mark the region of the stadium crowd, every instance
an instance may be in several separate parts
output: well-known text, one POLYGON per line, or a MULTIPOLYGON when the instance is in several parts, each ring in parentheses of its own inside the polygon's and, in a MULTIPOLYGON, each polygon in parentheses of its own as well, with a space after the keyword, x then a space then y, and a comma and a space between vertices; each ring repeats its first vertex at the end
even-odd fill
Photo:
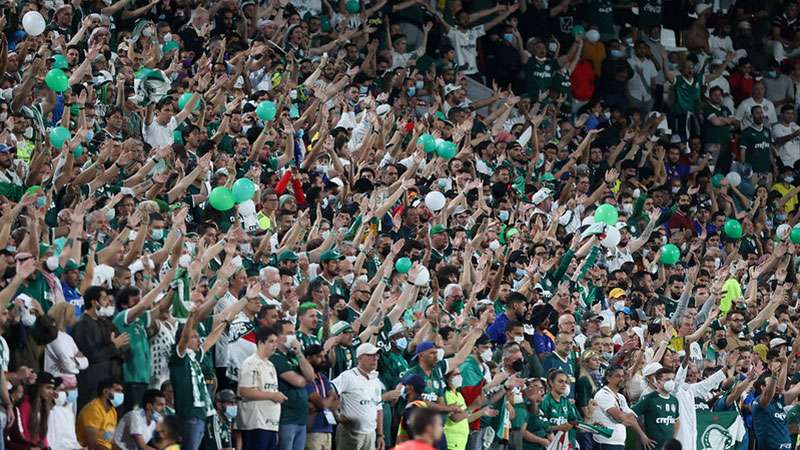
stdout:
POLYGON ((0 2, 0 332, 0 450, 624 450, 792 450, 798 443, 800 416, 800 223, 800 9, 794 0, 328 0, 7 0, 0 2))

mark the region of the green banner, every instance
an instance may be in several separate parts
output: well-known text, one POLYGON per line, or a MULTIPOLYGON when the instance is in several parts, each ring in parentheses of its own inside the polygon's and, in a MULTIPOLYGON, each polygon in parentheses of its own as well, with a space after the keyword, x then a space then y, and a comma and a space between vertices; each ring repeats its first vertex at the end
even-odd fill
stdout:
POLYGON ((745 431, 744 424, 740 416, 737 411, 721 412, 703 411, 699 410, 696 412, 697 422, 697 450, 733 450, 739 442, 743 439, 745 431))

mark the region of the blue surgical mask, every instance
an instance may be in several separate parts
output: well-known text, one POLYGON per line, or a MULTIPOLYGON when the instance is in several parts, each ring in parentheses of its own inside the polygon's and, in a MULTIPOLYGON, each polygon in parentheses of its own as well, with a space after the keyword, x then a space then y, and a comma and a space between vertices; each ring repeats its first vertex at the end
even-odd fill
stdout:
POLYGON ((120 392, 115 392, 112 398, 111 399, 111 403, 114 407, 118 407, 122 405, 124 402, 124 393, 120 392))
POLYGON ((160 228, 154 228, 151 235, 153 240, 162 240, 164 235, 164 229, 160 228))
POLYGON ((508 42, 513 42, 514 40, 514 35, 511 33, 505 33, 504 35, 503 33, 503 38, 508 42))
POLYGON ((229 405, 225 407, 225 415, 230 419, 234 419, 237 417, 238 413, 238 406, 236 405, 229 405))
POLYGON ((70 403, 74 403, 77 401, 78 395, 77 389, 71 389, 73 390, 66 391, 67 397, 67 402, 70 403))
POLYGON ((616 49, 612 49, 610 53, 611 56, 615 58, 621 58, 625 55, 624 51, 616 49))
POLYGON ((414 86, 407 88, 407 93, 409 97, 414 97, 416 93, 416 87, 414 86))
POLYGON ((152 414, 152 420, 155 422, 160 422, 162 418, 162 416, 159 412, 155 411, 153 411, 152 414))
POLYGON ((498 212, 498 217, 500 221, 504 222, 508 221, 510 215, 508 211, 506 210, 502 210, 498 212))
POLYGON ((408 343, 407 339, 404 337, 402 337, 394 341, 398 349, 402 350, 406 350, 408 343))
POLYGON ((416 80, 415 82, 415 86, 417 90, 420 90, 424 88, 424 81, 420 80, 416 80))
POLYGON ((785 176, 784 179, 785 182, 790 184, 794 182, 794 176, 790 176, 785 176))

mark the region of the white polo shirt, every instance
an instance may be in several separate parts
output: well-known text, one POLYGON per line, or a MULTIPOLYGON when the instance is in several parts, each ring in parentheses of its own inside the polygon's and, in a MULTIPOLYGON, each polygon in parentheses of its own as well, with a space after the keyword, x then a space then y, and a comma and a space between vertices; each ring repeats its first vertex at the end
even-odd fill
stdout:
MULTIPOLYGON (((793 166, 796 161, 800 159, 800 137, 796 137, 788 141, 777 149, 778 156, 784 165, 793 166)), ((790 135, 800 129, 800 126, 794 122, 790 122, 788 126, 779 122, 774 125, 772 129, 774 139, 778 139, 790 135)))
POLYGON ((351 430, 360 433, 373 433, 377 428, 377 413, 382 407, 381 397, 383 385, 379 380, 375 371, 367 377, 356 367, 342 373, 331 381, 341 400, 341 413, 352 422, 351 430))
POLYGON ((154 117, 149 125, 143 123, 143 135, 145 142, 155 149, 173 144, 174 142, 173 132, 180 126, 174 116, 172 116, 167 124, 163 125, 159 124, 156 118, 154 117))
POLYGON ((624 413, 631 413, 632 411, 628 405, 624 396, 616 392, 616 394, 607 387, 604 387, 595 394, 594 399, 598 405, 593 411, 592 421, 609 428, 613 430, 613 435, 609 438, 605 438, 599 434, 594 434, 593 437, 594 442, 611 445, 624 445, 626 438, 626 430, 625 425, 615 420, 606 410, 615 407, 619 408, 624 413))

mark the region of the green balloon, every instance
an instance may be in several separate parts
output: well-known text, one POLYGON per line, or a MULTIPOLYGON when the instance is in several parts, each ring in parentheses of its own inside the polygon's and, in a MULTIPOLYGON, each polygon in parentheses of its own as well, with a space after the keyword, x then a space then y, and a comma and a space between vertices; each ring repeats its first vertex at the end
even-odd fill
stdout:
POLYGON ((575 37, 585 34, 585 28, 581 25, 576 25, 572 28, 571 32, 574 38, 575 37))
POLYGON ((435 152, 437 147, 435 139, 432 135, 428 133, 423 133, 417 140, 417 144, 422 145, 425 152, 430 153, 435 152))
POLYGON ((723 228, 725 235, 732 239, 740 239, 743 233, 741 224, 738 220, 730 218, 725 221, 723 228))
POLYGON ((80 157, 84 153, 84 149, 82 145, 78 144, 76 147, 73 151, 74 158, 75 157, 80 157))
POLYGON ((456 145, 450 141, 442 141, 436 149, 437 154, 442 158, 446 160, 452 159, 456 155, 457 151, 456 145))
POLYGON ((255 193, 256 189, 255 185, 250 179, 246 178, 240 178, 234 182, 232 189, 233 196, 236 203, 239 204, 251 199, 255 193))
POLYGON ((52 90, 59 93, 63 92, 67 90, 69 86, 69 79, 67 75, 60 69, 55 68, 48 71, 45 77, 45 82, 48 87, 52 90))
POLYGON ((209 196, 209 204, 215 209, 219 211, 227 211, 234 207, 234 196, 230 189, 223 186, 213 188, 209 196))
POLYGON ((412 265, 411 260, 407 257, 402 257, 397 260, 395 264, 395 268, 397 272, 402 274, 407 273, 410 269, 412 265))
POLYGON ((713 176, 711 182, 712 180, 712 185, 714 188, 718 188, 722 186, 722 182, 725 178, 723 174, 718 173, 713 176))
POLYGON ((271 121, 275 118, 276 112, 276 107, 274 102, 268 100, 262 102, 258 105, 256 109, 256 113, 258 117, 265 121, 271 121))
POLYGON ((790 233, 790 239, 792 243, 796 244, 800 244, 800 227, 793 227, 790 233))
POLYGON ((346 9, 348 13, 354 14, 359 12, 360 10, 360 5, 359 0, 348 0, 346 4, 346 9))
POLYGON ((667 265, 673 265, 679 261, 680 257, 680 251, 678 247, 673 244, 669 243, 662 246, 661 251, 661 255, 660 259, 662 264, 667 265))
POLYGON ((598 207, 595 212, 594 216, 595 222, 602 222, 612 226, 616 224, 618 220, 618 213, 615 207, 609 204, 603 204, 598 207))
POLYGON ((60 150, 63 146, 65 142, 71 139, 71 135, 70 131, 66 128, 58 126, 51 129, 49 135, 50 144, 56 149, 60 150))
MULTIPOLYGON (((183 110, 187 103, 192 99, 193 93, 189 92, 185 92, 179 97, 178 102, 178 106, 179 110, 183 110)), ((193 107, 194 112, 200 108, 200 101, 196 101, 193 107)))
POLYGON ((183 144, 182 132, 181 131, 176 129, 176 130, 173 131, 173 140, 174 142, 179 144, 183 144))

